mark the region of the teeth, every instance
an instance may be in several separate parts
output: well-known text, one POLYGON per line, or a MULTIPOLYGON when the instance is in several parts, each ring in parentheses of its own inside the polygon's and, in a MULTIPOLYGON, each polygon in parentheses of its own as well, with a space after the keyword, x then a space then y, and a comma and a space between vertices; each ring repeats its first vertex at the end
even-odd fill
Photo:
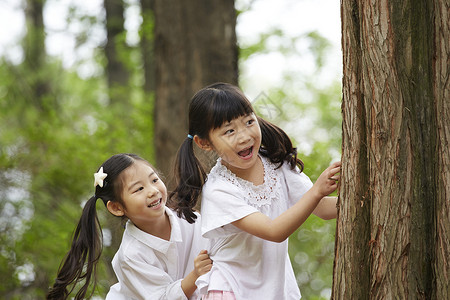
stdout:
POLYGON ((148 206, 149 207, 153 207, 159 205, 161 203, 161 199, 159 200, 155 203, 148 206))

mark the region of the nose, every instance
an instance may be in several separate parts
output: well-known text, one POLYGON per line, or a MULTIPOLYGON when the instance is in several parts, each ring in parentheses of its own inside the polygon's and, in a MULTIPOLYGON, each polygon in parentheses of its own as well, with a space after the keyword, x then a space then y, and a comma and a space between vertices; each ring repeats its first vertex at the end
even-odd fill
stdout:
POLYGON ((159 193, 159 191, 156 187, 152 186, 151 185, 148 189, 148 196, 149 198, 153 197, 159 193))
POLYGON ((238 136, 238 143, 243 144, 247 143, 251 138, 251 136, 249 130, 246 128, 244 128, 240 130, 238 136))

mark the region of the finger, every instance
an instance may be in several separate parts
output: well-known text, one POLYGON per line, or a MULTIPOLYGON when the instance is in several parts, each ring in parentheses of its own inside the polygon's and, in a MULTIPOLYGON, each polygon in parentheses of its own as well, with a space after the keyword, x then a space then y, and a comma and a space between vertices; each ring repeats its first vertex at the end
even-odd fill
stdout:
POLYGON ((336 173, 339 172, 340 172, 341 168, 341 166, 335 166, 336 167, 333 167, 329 170, 336 173))
POLYGON ((341 161, 338 161, 333 163, 330 165, 330 169, 331 168, 341 167, 341 161))
POLYGON ((209 265, 207 266, 203 269, 205 273, 210 271, 212 269, 212 265, 209 265))
POLYGON ((198 255, 197 258, 199 261, 204 261, 210 259, 209 255, 205 254, 200 254, 202 255, 198 255))
POLYGON ((209 264, 198 264, 200 265, 196 266, 196 269, 200 271, 203 270, 211 269, 212 267, 212 263, 207 263, 209 264))
POLYGON ((328 178, 332 177, 335 178, 337 177, 335 175, 339 173, 340 173, 340 168, 333 168, 335 169, 331 169, 328 173, 329 177, 328 175, 328 178))

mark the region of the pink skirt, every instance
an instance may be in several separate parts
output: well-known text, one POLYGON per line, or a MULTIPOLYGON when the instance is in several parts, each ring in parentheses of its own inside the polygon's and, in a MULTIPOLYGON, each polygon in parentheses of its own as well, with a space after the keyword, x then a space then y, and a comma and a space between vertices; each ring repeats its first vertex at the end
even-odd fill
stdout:
POLYGON ((233 292, 229 291, 225 291, 211 290, 212 291, 208 291, 208 292, 206 295, 202 296, 202 300, 234 300, 236 299, 233 292))

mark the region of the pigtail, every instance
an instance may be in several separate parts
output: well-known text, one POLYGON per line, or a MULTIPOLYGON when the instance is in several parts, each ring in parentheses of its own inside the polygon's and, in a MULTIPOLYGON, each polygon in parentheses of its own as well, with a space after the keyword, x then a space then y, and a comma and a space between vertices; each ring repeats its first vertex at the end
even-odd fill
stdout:
POLYGON ((71 247, 59 269, 57 277, 54 284, 47 295, 47 299, 66 299, 74 289, 77 283, 84 280, 85 282, 77 293, 74 299, 84 299, 88 289, 92 277, 94 277, 94 286, 92 294, 95 288, 95 280, 96 268, 102 249, 102 233, 96 211, 96 202, 97 198, 94 196, 88 200, 83 209, 82 215, 76 228, 71 247), (70 291, 66 288, 72 284, 70 291))
POLYGON ((170 193, 169 198, 179 217, 183 216, 190 223, 194 223, 197 217, 194 213, 194 208, 196 205, 201 192, 202 187, 205 181, 206 173, 194 153, 193 146, 193 141, 191 137, 188 137, 182 144, 179 149, 177 154, 174 173, 176 184, 176 188, 170 193))
POLYGON ((262 137, 261 148, 260 153, 264 156, 268 158, 272 163, 279 164, 279 168, 286 161, 290 164, 290 168, 293 169, 297 166, 299 167, 300 171, 303 171, 304 165, 302 161, 297 157, 297 149, 293 146, 291 141, 289 137, 282 129, 271 123, 265 120, 260 117, 257 117, 261 130, 262 137))

